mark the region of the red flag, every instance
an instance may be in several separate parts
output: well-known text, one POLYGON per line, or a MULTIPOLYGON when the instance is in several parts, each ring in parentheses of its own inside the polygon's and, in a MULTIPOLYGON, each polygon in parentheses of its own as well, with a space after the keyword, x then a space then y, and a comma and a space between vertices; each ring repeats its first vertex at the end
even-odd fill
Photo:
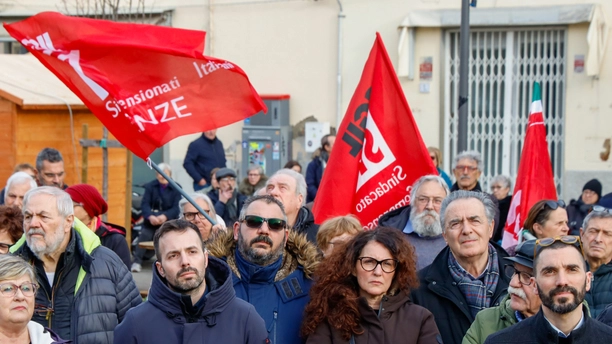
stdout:
POLYGON ((66 16, 53 12, 44 12, 19 22, 4 26, 11 36, 20 42, 79 97, 116 138, 137 156, 146 159, 152 151, 178 136, 209 130, 233 123, 267 109, 243 71, 233 63, 203 55, 205 32, 138 24, 129 24, 66 16))
POLYGON ((546 130, 543 117, 540 87, 539 83, 534 83, 533 99, 531 106, 529 120, 524 143, 515 187, 502 241, 502 245, 505 249, 518 243, 518 237, 528 213, 532 206, 537 202, 544 199, 557 200, 557 196, 546 137, 546 130))
POLYGON ((349 214, 355 214, 364 226, 371 228, 376 227, 378 217, 388 211, 409 204, 411 186, 415 180, 424 175, 437 173, 415 122, 379 33, 364 68, 362 76, 339 129, 336 141, 322 179, 313 209, 317 224, 331 217, 349 214))

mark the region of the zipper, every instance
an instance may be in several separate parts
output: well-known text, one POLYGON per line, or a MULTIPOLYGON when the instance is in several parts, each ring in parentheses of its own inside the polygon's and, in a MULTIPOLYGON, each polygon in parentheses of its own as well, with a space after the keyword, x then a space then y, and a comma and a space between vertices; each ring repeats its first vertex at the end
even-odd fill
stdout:
POLYGON ((276 339, 277 339, 276 333, 277 325, 277 319, 278 313, 279 312, 275 311, 273 313, 273 344, 275 344, 277 343, 276 339))
MULTIPOLYGON (((51 288, 52 292, 51 301, 51 311, 48 311, 46 317, 48 321, 49 327, 49 328, 53 328, 51 327, 52 319, 52 313, 54 309, 55 293, 55 283, 52 282, 52 286, 51 288)), ((57 279, 57 283, 59 286, 60 279, 61 281, 62 274, 65 269, 63 267, 62 269, 59 273, 57 279)))

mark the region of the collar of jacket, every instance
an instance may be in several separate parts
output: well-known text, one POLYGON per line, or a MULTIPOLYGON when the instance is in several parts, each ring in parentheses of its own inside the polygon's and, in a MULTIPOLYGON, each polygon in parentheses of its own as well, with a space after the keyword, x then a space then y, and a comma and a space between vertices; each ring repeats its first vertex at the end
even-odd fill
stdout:
POLYGON ((248 283, 260 283, 265 284, 274 282, 275 277, 283 262, 282 254, 277 260, 266 266, 261 266, 250 262, 242 256, 239 250, 235 250, 234 255, 236 266, 240 273, 240 277, 248 283))
POLYGON ((311 211, 307 208, 303 206, 299 209, 298 214, 295 224, 294 223, 293 230, 294 230, 300 233, 304 233, 302 232, 315 221, 314 216, 311 211))
MULTIPOLYGON (((196 317, 197 321, 206 321, 209 326, 214 326, 216 314, 221 313, 235 297, 235 293, 229 267, 219 259, 214 257, 209 256, 208 263, 205 274, 205 279, 207 284, 208 294, 201 296, 206 299, 202 302, 198 301, 195 305, 199 306, 196 317)), ((153 274, 148 301, 163 312, 176 323, 184 324, 188 321, 185 313, 182 299, 183 295, 174 291, 168 287, 166 279, 161 277, 154 263, 153 264, 153 274)))
MULTIPOLYGON (((482 190, 481 186, 479 182, 477 182, 476 186, 472 189, 468 191, 482 192, 482 190)), ((452 186, 450 190, 450 192, 451 192, 455 191, 460 190, 456 181, 452 186)))
MULTIPOLYGON (((302 268, 306 277, 311 279, 314 272, 319 261, 317 248, 313 244, 309 242, 304 234, 300 234, 290 229, 286 245, 283 254, 283 260, 280 268, 276 274, 274 280, 278 281, 283 279, 295 271, 298 267, 302 268)), ((225 260, 235 275, 240 279, 240 273, 237 268, 234 253, 236 249, 237 242, 233 236, 233 231, 228 230, 215 238, 207 247, 211 255, 225 260)))
MULTIPOLYGON (((549 322, 545 318, 541 307, 539 312, 531 318, 525 320, 526 322, 533 318, 533 329, 545 329, 543 330, 534 331, 539 343, 557 343, 559 339, 557 331, 550 326, 549 322)), ((593 321, 590 317, 588 308, 584 306, 585 302, 582 302, 582 310, 584 314, 584 322, 581 327, 571 332, 571 336, 574 343, 579 343, 581 339, 585 334, 588 336, 589 322, 593 321)))
MULTIPOLYGON (((468 307, 464 296, 456 285, 452 278, 450 278, 448 268, 448 260, 451 249, 447 246, 435 258, 431 265, 421 270, 423 274, 423 278, 427 283, 428 289, 439 296, 451 300, 472 322, 474 319, 468 307), (463 300, 462 304, 458 304, 456 300, 463 300)), ((509 284, 509 279, 505 274, 500 273, 498 285, 492 298, 492 308, 500 304, 500 298, 507 293, 507 288, 509 284)), ((497 251, 499 271, 503 271, 503 258, 508 256, 506 252, 498 245, 490 242, 497 251)))
POLYGON ((381 216, 379 220, 379 226, 386 226, 398 229, 403 230, 410 219, 410 215, 411 209, 410 205, 408 205, 388 212, 381 216))
POLYGON ((126 233, 125 228, 111 223, 105 222, 100 221, 100 225, 96 231, 95 234, 100 238, 112 233, 122 234, 120 235, 126 236, 126 233))
POLYGON ((381 312, 379 317, 379 309, 372 309, 369 305, 364 297, 359 297, 358 302, 359 311, 364 321, 370 323, 377 324, 381 323, 382 320, 387 319, 402 306, 410 301, 410 295, 408 291, 403 290, 394 295, 384 295, 381 301, 380 308, 381 312))

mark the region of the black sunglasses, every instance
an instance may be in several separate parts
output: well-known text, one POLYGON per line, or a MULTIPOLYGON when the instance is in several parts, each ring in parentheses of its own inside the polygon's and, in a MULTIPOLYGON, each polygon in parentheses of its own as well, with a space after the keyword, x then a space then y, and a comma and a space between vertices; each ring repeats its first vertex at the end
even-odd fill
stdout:
POLYGON ((555 210, 559 208, 559 207, 564 208, 567 206, 563 200, 554 201, 552 200, 547 200, 545 203, 545 205, 549 207, 550 209, 555 210))
POLYGON ((266 222, 270 230, 276 231, 280 231, 286 228, 286 221, 282 219, 274 218, 264 218, 259 216, 253 215, 246 215, 244 219, 240 222, 244 222, 249 228, 260 229, 264 222, 266 222))
POLYGON ((599 205, 593 205, 589 213, 592 212, 603 212, 612 214, 612 209, 609 209, 599 205))
POLYGON ((581 241, 579 236, 566 235, 564 236, 560 236, 552 238, 551 237, 539 239, 536 240, 534 248, 534 259, 540 251, 542 247, 550 246, 551 245, 558 241, 568 245, 572 245, 580 249, 582 255, 584 258, 584 253, 581 241))

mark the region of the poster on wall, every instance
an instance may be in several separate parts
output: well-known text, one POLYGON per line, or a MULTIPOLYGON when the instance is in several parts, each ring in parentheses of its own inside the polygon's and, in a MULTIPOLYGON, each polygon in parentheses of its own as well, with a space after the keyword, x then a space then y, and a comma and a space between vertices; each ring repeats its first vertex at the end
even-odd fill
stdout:
POLYGON ((256 165, 261 166, 264 171, 266 171, 265 144, 266 143, 253 141, 249 143, 249 165, 256 165))

